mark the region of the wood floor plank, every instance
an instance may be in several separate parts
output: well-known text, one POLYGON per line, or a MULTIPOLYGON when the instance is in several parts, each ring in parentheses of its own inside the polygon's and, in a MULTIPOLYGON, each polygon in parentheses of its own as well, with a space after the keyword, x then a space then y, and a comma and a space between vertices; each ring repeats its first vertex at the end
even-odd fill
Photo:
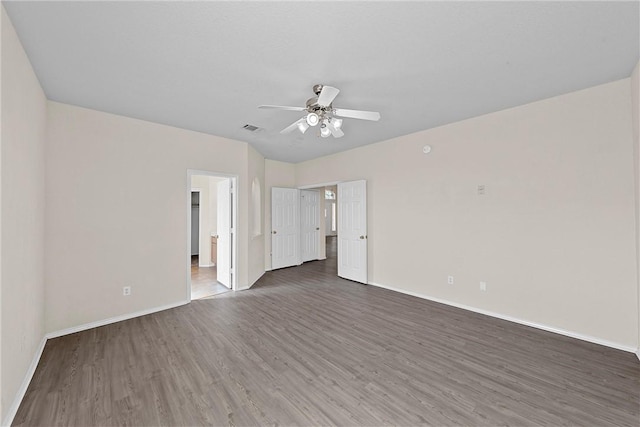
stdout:
MULTIPOLYGON (((374 287, 365 286, 337 278, 334 256, 327 259, 267 273, 251 290, 226 293, 207 300, 48 341, 38 367, 13 423, 19 426, 52 425, 100 426, 203 425, 301 425, 459 425, 472 426, 519 425, 639 426, 640 410, 640 362, 631 354, 374 287)), ((329 240, 328 249, 335 250, 335 240, 329 240)))

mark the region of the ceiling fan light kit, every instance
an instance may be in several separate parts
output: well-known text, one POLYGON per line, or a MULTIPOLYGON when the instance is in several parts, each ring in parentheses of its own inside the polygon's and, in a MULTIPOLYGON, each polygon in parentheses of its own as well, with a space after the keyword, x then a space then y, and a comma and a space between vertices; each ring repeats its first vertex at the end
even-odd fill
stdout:
POLYGON ((316 126, 319 122, 319 117, 316 113, 310 112, 306 117, 306 122, 311 126, 316 126))
POLYGON ((345 135, 342 129, 343 120, 335 116, 373 121, 377 121, 381 118, 378 112, 334 108, 332 103, 340 91, 336 88, 329 86, 317 84, 313 86, 313 90, 316 96, 307 100, 306 107, 297 107, 270 105, 262 105, 257 108, 266 108, 293 111, 307 111, 306 115, 281 131, 281 134, 289 133, 296 128, 304 134, 310 126, 316 126, 320 124, 319 136, 325 138, 331 135, 335 138, 339 138, 345 135))
POLYGON ((308 124, 304 121, 299 121, 297 124, 297 126, 301 133, 304 134, 307 130, 309 128, 309 124, 308 124))

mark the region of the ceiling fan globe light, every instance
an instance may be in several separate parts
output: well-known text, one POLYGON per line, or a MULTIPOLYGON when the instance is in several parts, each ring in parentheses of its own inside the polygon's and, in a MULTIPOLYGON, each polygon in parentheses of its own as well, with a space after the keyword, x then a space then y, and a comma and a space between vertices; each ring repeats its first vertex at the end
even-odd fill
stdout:
POLYGON ((342 126, 343 120, 338 118, 333 118, 331 122, 335 128, 339 129, 342 126))
POLYGON ((299 130, 303 135, 309 127, 309 126, 307 123, 303 122, 299 122, 297 126, 299 130))
POLYGON ((315 113, 309 113, 306 118, 306 122, 311 126, 316 126, 319 122, 319 116, 315 113))
POLYGON ((331 131, 326 127, 322 127, 321 130, 321 136, 324 138, 328 137, 331 133, 331 131))

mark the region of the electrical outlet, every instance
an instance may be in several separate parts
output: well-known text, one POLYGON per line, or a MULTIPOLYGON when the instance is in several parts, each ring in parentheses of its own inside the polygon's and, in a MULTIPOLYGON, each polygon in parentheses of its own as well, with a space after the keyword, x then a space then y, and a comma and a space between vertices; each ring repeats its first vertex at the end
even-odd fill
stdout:
POLYGON ((454 277, 452 276, 448 276, 447 281, 448 284, 454 284, 454 277))
POLYGON ((486 291, 486 284, 487 286, 486 282, 481 281, 480 284, 480 290, 482 291, 486 291))
POLYGON ((123 289, 123 296, 127 296, 131 295, 131 287, 129 286, 124 286, 123 289))

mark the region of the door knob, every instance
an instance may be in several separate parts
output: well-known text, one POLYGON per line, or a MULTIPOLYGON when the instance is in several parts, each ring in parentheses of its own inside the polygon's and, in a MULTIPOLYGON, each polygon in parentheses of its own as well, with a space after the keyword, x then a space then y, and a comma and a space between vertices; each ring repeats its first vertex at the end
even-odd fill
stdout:
POLYGON ((321 229, 318 227, 316 227, 317 232, 319 230, 321 229))
POLYGON ((362 235, 361 234, 360 239, 364 239, 366 237, 362 235))
POLYGON ((271 234, 277 234, 277 231, 275 230, 271 232, 273 233, 271 234))

